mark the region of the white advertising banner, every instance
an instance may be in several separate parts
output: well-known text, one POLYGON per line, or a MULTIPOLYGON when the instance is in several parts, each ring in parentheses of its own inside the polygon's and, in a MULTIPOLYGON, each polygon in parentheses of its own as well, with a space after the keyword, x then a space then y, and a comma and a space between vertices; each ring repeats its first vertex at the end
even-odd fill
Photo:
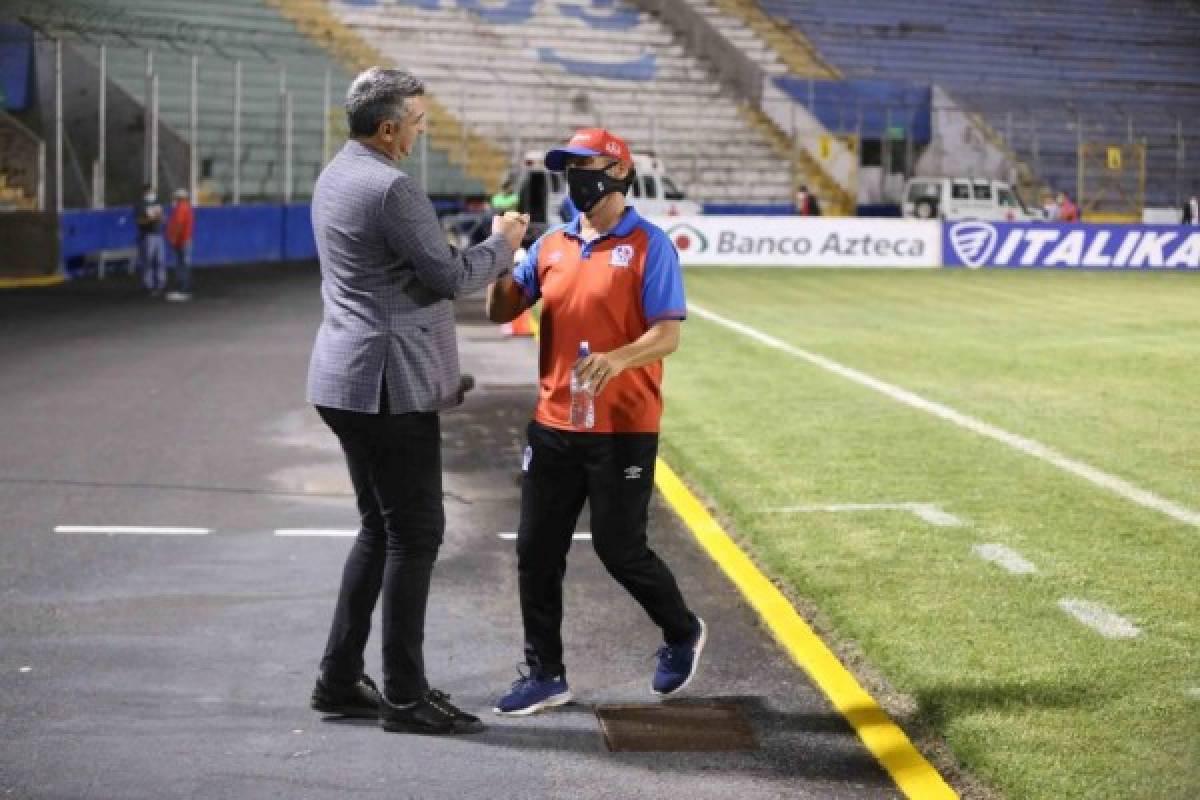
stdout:
POLYGON ((677 216, 651 218, 653 222, 667 232, 679 252, 683 266, 841 267, 866 268, 936 268, 942 265, 941 223, 937 221, 887 218, 810 217, 788 216, 764 217, 736 216, 677 216))

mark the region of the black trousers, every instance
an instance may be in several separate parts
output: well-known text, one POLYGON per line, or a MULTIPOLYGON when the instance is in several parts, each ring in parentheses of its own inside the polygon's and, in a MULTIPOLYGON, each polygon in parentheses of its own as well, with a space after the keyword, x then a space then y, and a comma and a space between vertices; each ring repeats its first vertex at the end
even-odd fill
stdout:
POLYGON ((688 641, 695 633, 697 620, 687 607, 670 569, 647 545, 648 506, 652 493, 658 434, 602 434, 559 431, 531 421, 522 482, 521 512, 517 543, 520 600, 525 636, 526 661, 537 674, 565 675, 561 634, 563 610, 563 582, 574 529, 585 499, 590 505, 594 549, 609 573, 625 588, 662 630, 666 641, 674 645, 688 641))
POLYGON ((363 671, 363 654, 370 630, 372 613, 382 589, 383 678, 386 695, 396 703, 416 699, 429 688, 424 673, 423 646, 426 607, 433 567, 444 534, 445 518, 443 506, 439 416, 435 413, 369 414, 317 407, 318 413, 339 439, 347 461, 361 519, 360 531, 345 563, 339 596, 321 667, 322 680, 331 685, 352 684, 363 671))

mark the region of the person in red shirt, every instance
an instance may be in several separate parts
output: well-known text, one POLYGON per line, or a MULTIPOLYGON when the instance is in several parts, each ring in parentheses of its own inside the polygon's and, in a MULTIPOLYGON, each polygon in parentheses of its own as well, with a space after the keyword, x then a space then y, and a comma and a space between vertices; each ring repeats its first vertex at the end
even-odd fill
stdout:
POLYGON ((1077 205, 1071 201, 1065 192, 1059 192, 1056 199, 1058 211, 1058 220, 1065 222, 1079 222, 1079 214, 1077 205))
POLYGON ((801 216, 821 216, 821 210, 820 205, 816 196, 810 193, 806 185, 800 185, 796 193, 795 206, 797 214, 801 216))
POLYGON ((494 707, 498 714, 523 715, 569 702, 561 636, 563 578, 572 535, 585 500, 590 505, 593 548, 611 575, 631 594, 664 633, 651 688, 664 697, 680 691, 694 676, 706 638, 706 624, 689 609, 670 570, 647 544, 647 525, 662 408, 662 360, 677 349, 686 306, 678 254, 668 235, 625 204, 634 173, 632 154, 623 140, 604 129, 585 129, 544 158, 550 171, 565 171, 570 199, 580 213, 571 221, 548 231, 534 243, 514 272, 489 285, 486 302, 491 321, 509 322, 540 299, 542 303, 538 402, 528 430, 523 466, 521 511, 517 542, 519 582, 527 669, 494 707), (572 414, 572 378, 591 389, 592 419, 572 414), (580 359, 582 343, 590 345, 590 352, 580 359))
POLYGON ((171 210, 167 224, 166 237, 174 256, 174 270, 176 289, 167 294, 166 299, 173 302, 185 302, 191 299, 191 269, 192 243, 194 227, 194 213, 190 203, 187 190, 180 188, 174 193, 175 203, 171 210))

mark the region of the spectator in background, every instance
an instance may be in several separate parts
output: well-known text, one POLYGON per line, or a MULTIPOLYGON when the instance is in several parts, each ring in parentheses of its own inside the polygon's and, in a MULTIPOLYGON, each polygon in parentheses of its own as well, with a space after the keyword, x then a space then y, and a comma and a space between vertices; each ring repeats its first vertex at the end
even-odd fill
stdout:
POLYGON ((1194 192, 1189 199, 1183 204, 1181 222, 1184 225, 1200 226, 1200 199, 1194 192))
POLYGON ((821 216, 822 213, 816 196, 810 193, 806 185, 801 185, 796 192, 795 206, 797 214, 801 216, 821 216))
POLYGON ((154 296, 160 296, 164 290, 166 282, 164 252, 164 242, 162 234, 163 220, 163 210, 157 199, 153 185, 145 184, 135 211, 135 220, 138 230, 138 254, 139 266, 146 289, 154 296))
POLYGON ((191 260, 194 223, 194 215, 187 190, 182 188, 175 191, 175 202, 168 220, 166 232, 167 243, 171 246, 174 257, 175 289, 167 294, 166 299, 171 302, 185 302, 191 300, 191 260))
POLYGON ((1057 212, 1057 220, 1064 222, 1079 222, 1079 213, 1078 208, 1064 192, 1059 192, 1056 198, 1057 212))

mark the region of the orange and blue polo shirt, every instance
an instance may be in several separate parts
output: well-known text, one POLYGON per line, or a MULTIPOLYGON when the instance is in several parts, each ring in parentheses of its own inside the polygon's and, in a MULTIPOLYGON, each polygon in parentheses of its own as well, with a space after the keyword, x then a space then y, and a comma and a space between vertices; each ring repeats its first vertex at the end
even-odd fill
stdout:
MULTIPOLYGON (((686 303, 678 253, 666 233, 627 207, 614 229, 586 243, 580 235, 580 217, 547 232, 535 242, 514 272, 514 278, 530 300, 542 299, 539 363, 539 398, 533 418, 542 425, 570 431, 570 374, 578 358, 579 342, 588 341, 592 353, 605 353, 635 341, 659 321, 686 318, 686 303)), ((663 368, 661 361, 643 367, 631 368, 613 378, 595 400, 595 423, 591 433, 658 433, 662 409, 661 383, 663 368)))

